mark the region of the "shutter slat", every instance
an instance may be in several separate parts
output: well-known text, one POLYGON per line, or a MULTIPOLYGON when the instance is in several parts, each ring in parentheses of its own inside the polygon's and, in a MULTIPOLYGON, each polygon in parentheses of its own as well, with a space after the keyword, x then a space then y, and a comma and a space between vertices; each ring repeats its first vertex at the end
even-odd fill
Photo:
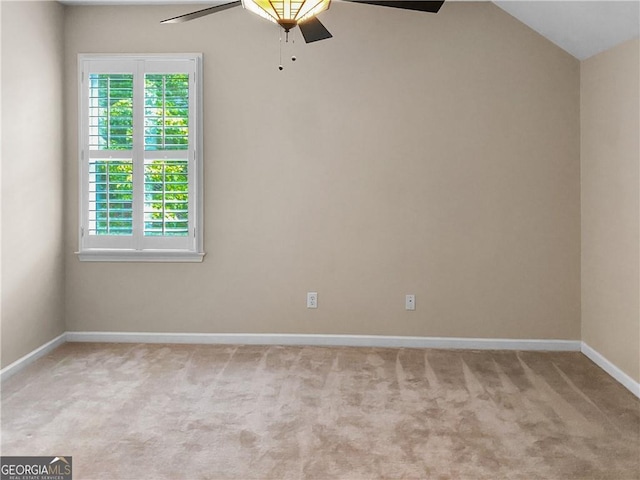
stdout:
POLYGON ((133 184, 133 160, 91 159, 89 166, 89 235, 131 235, 133 230, 133 213, 132 206, 133 184))
POLYGON ((189 74, 146 74, 145 79, 145 123, 144 138, 145 150, 187 150, 189 138, 189 124, 188 120, 189 112, 189 74))
POLYGON ((144 236, 188 236, 188 220, 189 216, 188 207, 188 160, 151 160, 145 162, 145 170, 144 187, 145 191, 143 212, 144 216, 144 236))

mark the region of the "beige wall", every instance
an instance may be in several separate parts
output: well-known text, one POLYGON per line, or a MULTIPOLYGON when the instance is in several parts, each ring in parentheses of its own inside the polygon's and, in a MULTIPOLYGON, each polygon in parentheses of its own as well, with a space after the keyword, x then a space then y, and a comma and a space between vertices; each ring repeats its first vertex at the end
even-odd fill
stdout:
POLYGON ((639 190, 640 114, 639 40, 635 39, 587 60, 581 64, 582 249, 582 339, 589 345, 637 381, 640 381, 640 235, 639 190))
POLYGON ((482 337, 580 339, 579 62, 491 4, 445 4, 438 16, 336 2, 321 18, 335 38, 306 46, 299 37, 285 48, 285 71, 278 72, 278 28, 238 8, 183 25, 159 25, 161 19, 190 11, 190 7, 69 7, 66 26, 67 174, 69 197, 66 245, 67 329, 73 331, 260 332, 373 334, 482 337), (76 55, 81 52, 205 52, 205 261, 201 264, 124 264, 80 263, 73 253, 77 248, 77 132, 76 55), (306 291, 319 291, 319 310, 305 309, 306 291), (417 311, 404 311, 404 294, 417 294, 417 311), (299 60, 294 64, 287 60, 294 50, 299 60))
POLYGON ((63 148, 63 20, 64 8, 55 2, 15 2, 1 1, 2 14, 2 203, 2 267, 1 324, 2 342, 1 366, 5 366, 57 336, 65 330, 63 311, 64 305, 63 192, 64 171, 63 148))

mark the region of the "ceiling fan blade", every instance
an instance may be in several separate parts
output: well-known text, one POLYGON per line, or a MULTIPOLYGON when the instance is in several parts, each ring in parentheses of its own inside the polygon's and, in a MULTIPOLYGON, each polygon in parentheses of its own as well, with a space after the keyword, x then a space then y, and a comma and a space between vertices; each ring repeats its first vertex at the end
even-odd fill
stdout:
POLYGON ((238 0, 227 3, 211 7, 201 10, 182 15, 164 20, 159 23, 168 23, 180 23, 192 20, 237 6, 241 5, 241 0, 238 0))
POLYGON ((306 43, 309 43, 330 38, 332 38, 332 35, 320 21, 316 17, 312 17, 304 22, 299 24, 298 25, 306 43))
POLYGON ((355 3, 359 3, 398 8, 403 9, 420 11, 432 13, 437 13, 444 2, 444 0, 439 1, 421 0, 347 0, 342 0, 355 3))

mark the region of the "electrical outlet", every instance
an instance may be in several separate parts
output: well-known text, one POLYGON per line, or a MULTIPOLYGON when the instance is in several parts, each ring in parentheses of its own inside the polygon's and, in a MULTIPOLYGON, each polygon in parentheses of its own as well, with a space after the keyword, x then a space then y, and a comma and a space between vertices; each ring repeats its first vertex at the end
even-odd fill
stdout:
POLYGON ((415 295, 411 294, 407 294, 405 298, 405 309, 411 311, 415 310, 416 303, 415 302, 415 295))
POLYGON ((318 296, 317 292, 308 292, 307 295, 307 308, 314 309, 318 308, 318 296))

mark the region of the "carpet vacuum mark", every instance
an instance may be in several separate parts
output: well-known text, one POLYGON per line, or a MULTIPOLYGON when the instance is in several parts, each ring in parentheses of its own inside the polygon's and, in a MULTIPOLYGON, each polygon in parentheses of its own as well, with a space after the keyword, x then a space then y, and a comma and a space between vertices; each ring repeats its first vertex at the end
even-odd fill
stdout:
POLYGON ((331 347, 96 344, 67 343, 2 384, 2 455, 73 455, 74 480, 323 479, 640 479, 640 401, 579 352, 519 352, 331 347))

